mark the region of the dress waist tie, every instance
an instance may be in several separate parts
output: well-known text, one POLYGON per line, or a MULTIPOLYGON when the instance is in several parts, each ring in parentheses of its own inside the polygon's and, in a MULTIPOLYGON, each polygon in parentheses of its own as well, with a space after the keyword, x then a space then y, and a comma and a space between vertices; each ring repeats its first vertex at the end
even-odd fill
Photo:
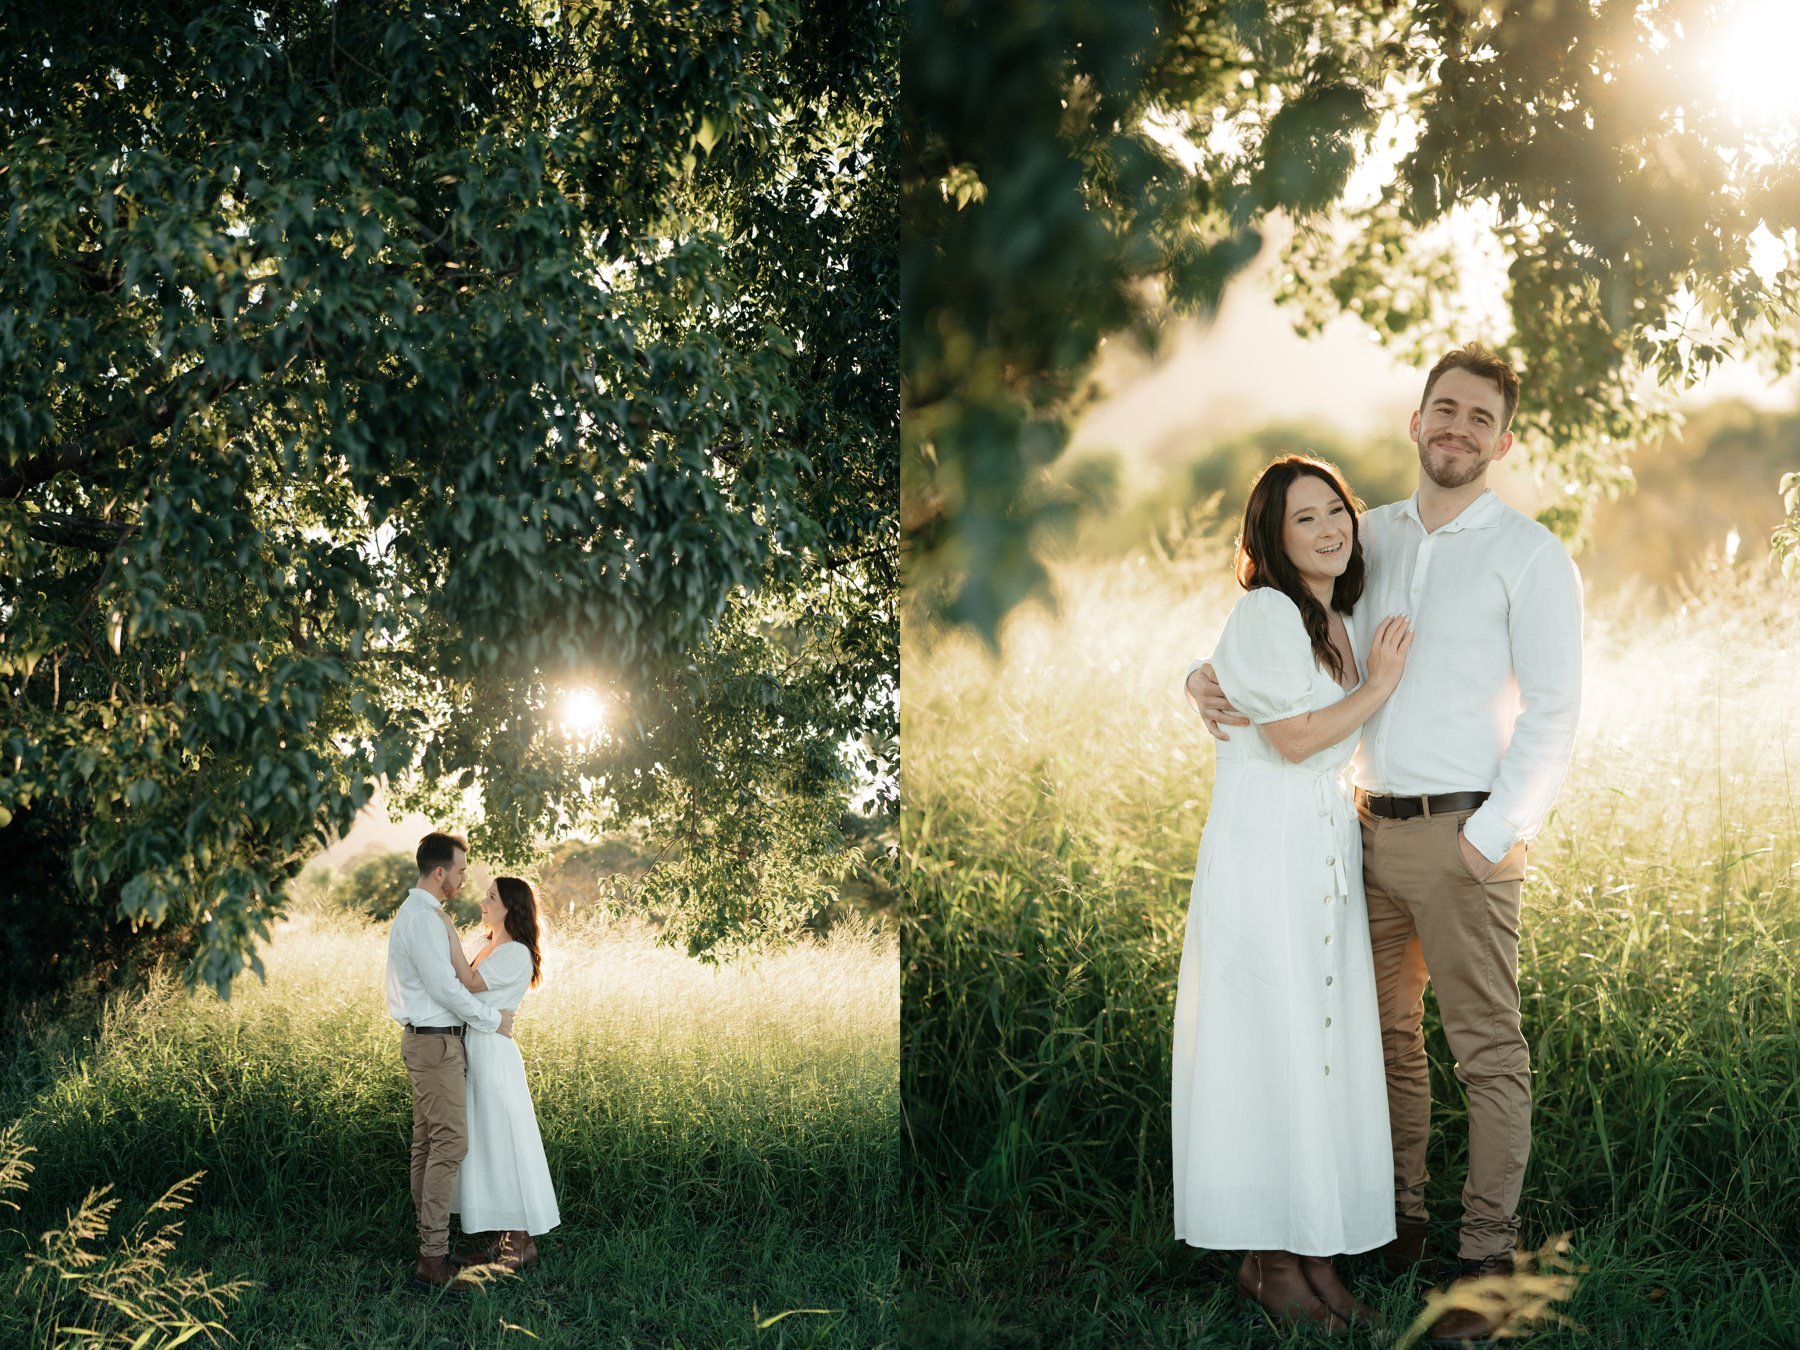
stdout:
POLYGON ((1346 902, 1352 894, 1349 859, 1358 855, 1360 847, 1360 824, 1356 813, 1353 788, 1343 770, 1308 770, 1295 765, 1254 762, 1237 764, 1236 769, 1279 773, 1309 779, 1314 808, 1321 817, 1328 819, 1332 843, 1323 860, 1329 869, 1334 896, 1346 902))

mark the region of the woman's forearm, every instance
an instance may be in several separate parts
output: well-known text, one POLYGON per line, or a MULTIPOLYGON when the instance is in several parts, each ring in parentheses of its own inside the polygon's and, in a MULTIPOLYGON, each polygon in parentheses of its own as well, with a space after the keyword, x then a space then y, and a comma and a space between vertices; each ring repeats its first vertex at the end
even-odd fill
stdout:
POLYGON ((484 992, 487 988, 485 981, 478 971, 474 970, 456 936, 450 934, 450 948, 451 958, 458 980, 464 987, 472 992, 484 992))
POLYGON ((1330 707, 1261 725, 1261 729, 1282 756, 1293 763, 1299 763, 1320 751, 1345 739, 1360 728, 1392 692, 1392 686, 1379 686, 1364 682, 1358 689, 1330 707))

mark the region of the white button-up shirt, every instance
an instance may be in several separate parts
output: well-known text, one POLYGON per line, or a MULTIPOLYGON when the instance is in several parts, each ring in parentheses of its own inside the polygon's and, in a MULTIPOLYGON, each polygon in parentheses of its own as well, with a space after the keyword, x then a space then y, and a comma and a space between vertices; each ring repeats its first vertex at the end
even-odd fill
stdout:
POLYGON ((1356 657, 1365 672, 1374 630, 1388 614, 1407 614, 1416 634, 1399 687, 1365 724, 1355 762, 1357 785, 1373 793, 1412 796, 1485 789, 1491 796, 1464 825, 1464 836, 1489 861, 1498 861, 1518 842, 1535 836, 1546 819, 1572 754, 1580 703, 1582 598, 1580 577, 1562 544, 1546 528, 1501 502, 1490 489, 1435 532, 1426 532, 1414 497, 1369 511, 1360 521, 1367 570, 1364 594, 1357 604, 1356 657))
POLYGON ((446 1026, 466 1024, 489 1033, 499 1030, 500 1010, 484 1003, 458 981, 448 948, 449 936, 438 914, 443 905, 433 894, 416 887, 411 890, 391 921, 386 970, 386 997, 391 1016, 400 1023, 421 1026, 446 1026))

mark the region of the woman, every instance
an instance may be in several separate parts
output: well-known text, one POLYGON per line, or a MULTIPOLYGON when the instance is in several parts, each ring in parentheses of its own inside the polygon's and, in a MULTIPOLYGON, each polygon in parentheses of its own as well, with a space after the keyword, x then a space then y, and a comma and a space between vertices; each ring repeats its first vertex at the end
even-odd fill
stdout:
MULTIPOLYGON (((458 1190, 450 1211, 460 1213, 464 1232, 499 1232, 493 1245, 457 1254, 459 1265, 496 1262, 516 1271, 538 1263, 538 1250, 532 1238, 557 1226, 559 1213, 520 1053, 514 1039, 469 1028, 465 1033, 468 1149, 460 1169, 458 1190)), ((537 987, 541 978, 536 896, 531 886, 521 878, 502 876, 492 882, 480 906, 486 940, 471 961, 464 953, 448 910, 442 912, 459 981, 485 1003, 514 1010, 528 987, 537 987)))
POLYGON ((1377 1005, 1363 898, 1360 833, 1345 774, 1362 724, 1397 687, 1412 638, 1404 616, 1387 617, 1376 630, 1360 683, 1351 631, 1364 577, 1355 502, 1335 467, 1293 455, 1270 463, 1252 487, 1238 544, 1237 577, 1244 589, 1209 659, 1228 697, 1255 725, 1219 744, 1215 785, 1193 883, 1176 1004, 1172 1071, 1176 1237, 1203 1249, 1249 1249, 1236 1279, 1240 1290, 1282 1320, 1317 1323, 1335 1331, 1375 1315, 1340 1283, 1329 1257, 1370 1249, 1393 1239, 1392 1163, 1377 1005))

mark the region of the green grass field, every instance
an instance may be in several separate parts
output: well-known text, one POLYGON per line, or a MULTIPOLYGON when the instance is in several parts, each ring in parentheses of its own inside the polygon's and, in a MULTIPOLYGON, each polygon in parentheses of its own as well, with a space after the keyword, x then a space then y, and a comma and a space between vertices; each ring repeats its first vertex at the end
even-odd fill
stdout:
POLYGON ((34 1169, 18 1213, 0 1213, 0 1346, 45 1345, 82 1299, 48 1297, 45 1280, 18 1280, 28 1251, 96 1186, 111 1182, 121 1203, 112 1241, 170 1184, 204 1169, 194 1198, 166 1263, 171 1271, 253 1282, 226 1310, 224 1325, 240 1344, 257 1347, 876 1345, 893 1343, 899 1175, 896 1060, 897 964, 892 938, 850 930, 745 964, 709 969, 634 932, 549 934, 545 985, 525 998, 518 1029, 564 1221, 541 1241, 542 1266, 459 1301, 408 1289, 414 1235, 406 1172, 411 1109, 396 1033, 381 999, 385 930, 323 915, 302 915, 276 933, 266 988, 246 978, 228 1003, 161 984, 90 1014, 32 1019, 10 1028, 0 1080, 0 1120, 19 1119, 34 1169))
MULTIPOLYGON (((912 908, 902 940, 902 1104, 914 1163, 902 1208, 903 1312, 917 1347, 1270 1345, 1283 1337, 1227 1289, 1238 1255, 1195 1252, 1172 1239, 1168 1083, 1172 1008, 1191 873, 1209 799, 1213 752, 1178 689, 1185 662, 1210 644, 1237 594, 1217 550, 1200 560, 1072 564, 1059 571, 1060 609, 1014 615, 999 660, 960 638, 928 645, 914 628, 905 646, 903 859, 912 908)), ((1684 604, 1624 595, 1589 604, 1586 706, 1579 749, 1551 822, 1530 851, 1522 961, 1524 1013, 1535 1069, 1535 1136, 1522 1213, 1529 1245, 1569 1232, 1580 1283, 1561 1311, 1582 1329, 1544 1330, 1532 1344, 1601 1347, 1800 1345, 1800 611, 1800 591, 1748 566, 1709 573, 1684 604)), ((1435 1111, 1430 1159, 1434 1246, 1453 1255, 1467 1132, 1461 1091, 1428 996, 1435 1111)), ((1391 1328, 1348 1341, 1385 1345, 1417 1312, 1425 1284, 1385 1282, 1354 1258, 1346 1269, 1391 1328)))

